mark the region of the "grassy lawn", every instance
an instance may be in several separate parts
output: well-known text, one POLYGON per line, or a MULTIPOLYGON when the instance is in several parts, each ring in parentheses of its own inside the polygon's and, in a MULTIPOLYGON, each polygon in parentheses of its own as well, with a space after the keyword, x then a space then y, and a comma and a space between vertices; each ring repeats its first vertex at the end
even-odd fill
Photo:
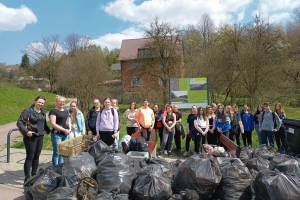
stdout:
POLYGON ((49 93, 23 89, 16 87, 8 86, 4 85, 0 85, 0 125, 6 124, 12 122, 17 121, 23 109, 27 108, 32 104, 34 99, 39 95, 41 95, 45 96, 47 100, 45 105, 45 109, 48 110, 53 109, 54 105, 55 95, 49 93))
MULTIPOLYGON (((300 118, 300 108, 286 108, 287 117, 290 118, 300 118)), ((46 135, 44 138, 44 145, 43 149, 46 150, 52 150, 51 137, 51 136, 46 135)), ((126 133, 126 125, 127 121, 123 118, 120 133, 120 140, 126 133)), ((259 146, 258 142, 258 138, 255 129, 252 133, 252 141, 253 147, 257 147, 259 146)), ((182 121, 185 129, 186 125, 187 117, 190 112, 190 110, 181 110, 182 114, 183 114, 183 118, 182 121)), ((18 141, 20 142, 16 142, 11 146, 14 148, 24 148, 24 145, 22 141, 18 141)), ((120 104, 119 107, 122 114, 123 114, 128 107, 130 105, 120 104)), ((185 150, 185 139, 181 140, 182 152, 186 151, 185 150)), ((194 153, 194 143, 192 140, 190 143, 190 151, 194 153)), ((240 137, 240 142, 242 146, 240 147, 243 147, 242 137, 240 137)), ((173 149, 175 149, 175 143, 173 139, 173 149)), ((159 151, 160 145, 158 141, 157 147, 159 151)), ((277 149, 276 145, 275 144, 275 149, 277 149)))

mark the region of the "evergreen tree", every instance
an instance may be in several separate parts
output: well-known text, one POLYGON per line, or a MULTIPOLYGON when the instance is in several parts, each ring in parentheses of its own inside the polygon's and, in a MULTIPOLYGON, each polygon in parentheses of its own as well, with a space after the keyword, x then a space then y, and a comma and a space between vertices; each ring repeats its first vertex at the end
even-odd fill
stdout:
POLYGON ((28 55, 26 53, 22 56, 22 60, 20 65, 22 69, 24 69, 26 71, 29 69, 30 65, 30 63, 28 55))

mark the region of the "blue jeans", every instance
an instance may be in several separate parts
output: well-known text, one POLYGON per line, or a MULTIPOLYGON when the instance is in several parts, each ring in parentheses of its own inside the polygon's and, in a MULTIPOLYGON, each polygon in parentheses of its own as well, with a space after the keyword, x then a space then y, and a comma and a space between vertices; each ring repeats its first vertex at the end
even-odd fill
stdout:
POLYGON ((58 143, 66 140, 67 139, 67 135, 63 135, 59 134, 51 133, 51 138, 53 150, 52 163, 53 166, 55 166, 59 164, 63 163, 63 158, 58 152, 58 143))
POLYGON ((119 134, 119 130, 118 132, 118 134, 117 139, 116 137, 113 144, 113 148, 117 150, 118 150, 119 134))
MULTIPOLYGON (((261 132, 259 130, 259 124, 255 124, 255 129, 258 137, 259 143, 260 146, 262 143, 261 132)), ((268 146, 268 143, 265 145, 268 146)))
POLYGON ((274 132, 272 131, 268 131, 262 130, 261 135, 262 140, 262 144, 266 144, 267 147, 268 145, 268 141, 269 143, 274 149, 274 132))

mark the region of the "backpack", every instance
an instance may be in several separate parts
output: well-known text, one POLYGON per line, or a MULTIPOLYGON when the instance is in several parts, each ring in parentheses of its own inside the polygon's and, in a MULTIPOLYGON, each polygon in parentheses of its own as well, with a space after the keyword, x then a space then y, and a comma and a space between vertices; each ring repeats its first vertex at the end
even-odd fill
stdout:
MULTIPOLYGON (((111 109, 112 115, 114 118, 114 108, 113 107, 109 108, 111 109)), ((104 108, 100 109, 100 116, 102 112, 104 108)))
POLYGON ((133 151, 148 152, 150 156, 150 148, 149 148, 147 140, 143 137, 134 137, 132 138, 131 139, 129 143, 129 151, 133 151))
MULTIPOLYGON (((272 110, 273 124, 274 122, 274 128, 276 128, 277 124, 275 120, 275 114, 272 110)), ((262 114, 262 118, 261 125, 263 122, 265 111, 264 110, 262 114)))

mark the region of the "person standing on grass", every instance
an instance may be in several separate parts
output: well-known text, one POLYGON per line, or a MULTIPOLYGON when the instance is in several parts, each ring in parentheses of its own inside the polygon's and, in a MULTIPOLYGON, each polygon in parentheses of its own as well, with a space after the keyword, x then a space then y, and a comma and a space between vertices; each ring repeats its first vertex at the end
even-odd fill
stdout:
POLYGON ((118 114, 118 120, 119 118, 118 127, 118 134, 116 138, 115 139, 113 146, 116 149, 118 149, 118 144, 119 140, 120 130, 122 123, 122 116, 118 107, 118 100, 116 99, 111 99, 111 104, 114 109, 116 109, 116 110, 118 114))
POLYGON ((153 129, 155 130, 155 136, 154 141, 156 141, 156 143, 159 135, 159 128, 160 130, 163 126, 161 119, 161 115, 160 117, 158 114, 159 109, 158 104, 154 104, 152 108, 154 115, 155 118, 154 127, 153 129), (161 121, 158 121, 159 120, 161 121))
POLYGON ((241 131, 239 123, 240 120, 241 122, 241 118, 238 106, 237 104, 233 103, 232 106, 233 112, 234 110, 233 117, 233 122, 231 124, 231 131, 234 135, 236 142, 237 145, 240 146, 240 139, 241 131))
POLYGON ((58 149, 58 143, 66 140, 71 131, 71 122, 68 116, 68 112, 64 109, 65 101, 65 97, 60 96, 56 96, 56 100, 55 101, 56 105, 54 109, 49 112, 49 117, 52 128, 53 128, 51 132, 51 138, 53 150, 52 163, 53 166, 64 163, 63 162, 63 157, 59 154, 58 149))
POLYGON ((167 153, 170 157, 172 155, 171 150, 172 152, 172 143, 175 133, 176 117, 175 113, 172 112, 172 107, 171 105, 167 105, 166 108, 166 112, 164 112, 162 119, 162 121, 164 126, 163 135, 163 139, 160 148, 160 154, 164 153, 164 150, 167 143, 168 145, 167 153))
MULTIPOLYGON (((232 127, 234 120, 234 112, 233 108, 229 105, 228 104, 225 108, 225 112, 229 115, 230 121, 230 123, 231 127, 232 127)), ((229 132, 229 136, 230 140, 234 142, 235 134, 233 130, 231 129, 233 128, 231 128, 229 132)))
POLYGON ((94 99, 93 103, 94 105, 88 112, 86 116, 86 130, 88 134, 88 135, 92 136, 91 135, 95 136, 97 135, 96 128, 96 122, 99 111, 100 113, 101 105, 99 99, 94 99))
POLYGON ((252 145, 252 132, 254 129, 254 117, 252 113, 248 111, 248 105, 246 104, 244 104, 243 109, 240 114, 241 119, 244 129, 244 134, 242 134, 242 136, 244 147, 249 146, 251 147, 252 145))
POLYGON ((96 127, 97 137, 103 141, 106 144, 113 147, 113 144, 118 135, 119 122, 119 118, 118 113, 115 108, 114 109, 111 105, 111 99, 109 98, 105 98, 103 104, 104 102, 104 108, 99 111, 96 122, 96 127))
POLYGON ((43 145, 44 133, 50 134, 50 130, 47 124, 46 119, 46 110, 43 109, 46 99, 44 96, 38 95, 34 100, 33 104, 28 108, 23 110, 16 124, 20 131, 23 136, 23 141, 25 146, 26 154, 26 158, 24 164, 24 170, 25 178, 24 183, 31 176, 36 175, 38 167, 39 162, 39 158, 43 145))
POLYGON ((259 116, 259 130, 261 134, 262 140, 262 144, 264 144, 268 145, 267 141, 274 149, 274 133, 280 129, 281 123, 279 118, 277 114, 274 112, 270 110, 270 103, 268 102, 266 102, 262 105, 264 106, 264 110, 259 116))
MULTIPOLYGON (((158 122, 159 120, 162 124, 162 126, 163 127, 159 128, 159 132, 160 144, 162 144, 163 138, 163 134, 164 128, 162 118, 164 114, 166 111, 167 106, 171 105, 168 103, 170 102, 166 102, 164 105, 164 107, 158 111, 158 122)), ((164 153, 167 154, 168 145, 168 141, 165 146, 164 153)))
POLYGON ((149 141, 151 132, 154 126, 155 120, 154 114, 152 109, 150 108, 149 107, 149 103, 147 99, 144 99, 143 104, 143 106, 139 108, 137 112, 135 117, 139 125, 143 137, 148 141, 149 141))
MULTIPOLYGON (((228 138, 229 138, 229 132, 231 128, 230 122, 230 118, 228 114, 225 111, 225 109, 223 105, 219 105, 218 108, 218 113, 216 117, 216 128, 219 134, 223 134, 224 135, 228 138)), ((224 147, 226 146, 222 144, 225 149, 228 149, 224 147)))
POLYGON ((286 147, 286 143, 285 132, 284 123, 283 125, 282 120, 286 118, 286 116, 283 108, 282 107, 281 103, 277 103, 275 106, 275 111, 277 115, 278 115, 280 119, 281 125, 278 131, 275 132, 276 146, 277 144, 278 149, 279 149, 283 146, 285 149, 286 147))
POLYGON ((191 139, 191 134, 190 130, 192 130, 192 128, 194 125, 194 119, 196 118, 197 114, 197 107, 198 106, 194 105, 193 104, 191 112, 188 116, 187 121, 187 132, 185 146, 186 150, 183 155, 184 156, 188 156, 189 154, 189 152, 190 142, 192 138, 191 139))
POLYGON ((176 118, 175 133, 174 138, 176 146, 176 152, 179 156, 181 153, 181 139, 182 133, 181 135, 182 129, 181 131, 182 126, 181 124, 182 118, 182 114, 178 109, 178 105, 176 104, 174 104, 173 108, 173 112, 176 116, 176 118))
POLYGON ((69 118, 71 122, 71 132, 68 136, 68 139, 73 139, 71 138, 77 137, 81 135, 85 135, 85 122, 83 114, 77 107, 77 103, 76 101, 72 101, 70 104, 70 108, 68 109, 67 110, 69 117, 69 118))
POLYGON ((198 132, 197 133, 195 136, 194 142, 195 144, 195 154, 199 154, 200 152, 200 144, 202 138, 202 145, 206 143, 206 135, 209 129, 209 121, 207 117, 206 118, 206 113, 204 109, 201 107, 198 108, 197 116, 194 120, 194 125, 198 132))
MULTIPOLYGON (((261 132, 259 130, 259 116, 263 110, 263 104, 262 106, 261 104, 257 106, 257 109, 254 115, 254 124, 255 130, 257 134, 259 142, 259 145, 263 144, 262 143, 261 132)), ((268 147, 268 144, 267 145, 268 147)))
POLYGON ((207 134, 207 140, 208 144, 217 145, 218 143, 218 138, 216 134, 215 133, 215 126, 216 116, 213 111, 212 107, 209 104, 206 108, 206 116, 209 122, 209 128, 207 134))
POLYGON ((123 116, 123 117, 127 119, 127 124, 126 126, 127 134, 131 136, 133 134, 139 130, 139 127, 137 122, 135 118, 135 115, 137 111, 137 107, 136 102, 132 102, 129 107, 130 108, 126 110, 123 116))

